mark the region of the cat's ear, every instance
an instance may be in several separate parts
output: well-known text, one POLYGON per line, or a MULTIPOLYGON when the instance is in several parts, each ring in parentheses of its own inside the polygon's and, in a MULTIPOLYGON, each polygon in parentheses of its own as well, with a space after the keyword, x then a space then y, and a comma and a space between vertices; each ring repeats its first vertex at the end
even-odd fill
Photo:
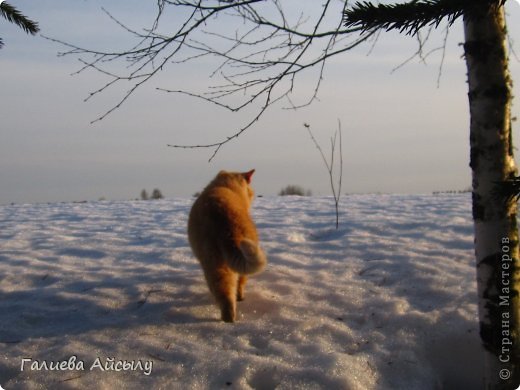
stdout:
POLYGON ((252 175, 254 174, 255 170, 256 169, 253 169, 245 173, 243 173, 243 175, 248 184, 252 183, 251 182, 252 175))

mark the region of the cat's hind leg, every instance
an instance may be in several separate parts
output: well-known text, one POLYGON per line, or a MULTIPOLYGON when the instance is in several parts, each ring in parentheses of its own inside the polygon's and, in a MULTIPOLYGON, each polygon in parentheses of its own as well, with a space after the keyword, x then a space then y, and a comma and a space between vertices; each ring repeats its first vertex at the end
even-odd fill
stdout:
POLYGON ((237 294, 237 301, 241 301, 244 300, 245 288, 245 287, 247 280, 247 276, 243 275, 240 275, 238 279, 237 294))
POLYGON ((221 319, 226 322, 234 322, 236 319, 236 305, 237 295, 238 275, 227 267, 223 267, 218 269, 213 280, 214 283, 211 289, 220 308, 221 312, 221 319))

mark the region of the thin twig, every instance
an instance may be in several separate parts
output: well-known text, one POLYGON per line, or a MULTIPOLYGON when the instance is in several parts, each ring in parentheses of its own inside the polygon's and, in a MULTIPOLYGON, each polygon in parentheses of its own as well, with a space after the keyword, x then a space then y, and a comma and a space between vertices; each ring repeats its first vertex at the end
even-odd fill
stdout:
POLYGON ((304 125, 312 141, 319 152, 326 167, 328 172, 330 185, 334 200, 336 220, 336 229, 339 229, 339 204, 341 193, 343 170, 343 160, 342 137, 341 121, 338 118, 338 128, 331 139, 331 149, 330 162, 328 162, 322 149, 312 133, 310 124, 305 123, 304 125), (337 189, 334 177, 334 172, 336 149, 338 134, 339 136, 339 174, 337 180, 337 189))

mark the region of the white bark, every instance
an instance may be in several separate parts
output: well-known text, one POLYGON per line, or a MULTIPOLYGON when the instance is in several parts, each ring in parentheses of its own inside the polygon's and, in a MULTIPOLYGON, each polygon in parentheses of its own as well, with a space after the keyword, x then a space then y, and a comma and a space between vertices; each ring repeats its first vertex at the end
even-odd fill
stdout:
POLYGON ((487 368, 485 373, 486 389, 512 389, 520 379, 519 364, 519 337, 518 272, 516 266, 518 259, 518 231, 516 219, 517 205, 512 201, 505 201, 496 196, 497 184, 516 175, 511 136, 511 80, 508 68, 508 59, 506 43, 506 29, 503 6, 479 14, 465 17, 465 54, 468 71, 469 97, 471 120, 470 131, 471 163, 473 182, 473 213, 475 228, 475 251, 477 266, 477 278, 479 302, 479 314, 481 338, 486 351, 487 368), (508 256, 513 260, 508 260, 504 255, 508 256), (514 345, 507 345, 510 340, 514 345))

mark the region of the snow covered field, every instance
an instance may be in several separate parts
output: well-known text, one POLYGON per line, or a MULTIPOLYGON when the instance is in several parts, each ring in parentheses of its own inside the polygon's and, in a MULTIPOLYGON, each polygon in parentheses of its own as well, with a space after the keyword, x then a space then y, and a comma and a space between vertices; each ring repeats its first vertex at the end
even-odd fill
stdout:
POLYGON ((469 194, 453 195, 357 195, 343 197, 340 230, 334 230, 333 199, 324 197, 271 197, 255 199, 253 211, 263 245, 270 262, 266 270, 249 281, 245 301, 238 304, 238 323, 228 324, 218 321, 219 312, 207 289, 199 265, 191 254, 185 231, 192 199, 23 205, 0 206, 0 385, 5 389, 455 389, 480 389, 481 362, 479 352, 476 294, 472 247, 473 239, 469 194), (59 362, 62 370, 44 370, 59 362))

